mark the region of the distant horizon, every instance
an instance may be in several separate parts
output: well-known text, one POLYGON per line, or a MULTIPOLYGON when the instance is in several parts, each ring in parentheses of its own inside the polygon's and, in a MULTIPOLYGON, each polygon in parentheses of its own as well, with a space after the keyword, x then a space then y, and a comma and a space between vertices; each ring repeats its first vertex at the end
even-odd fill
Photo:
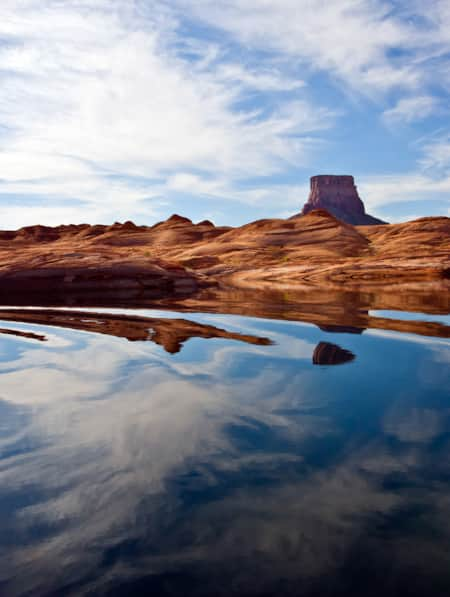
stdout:
MULTIPOLYGON (((104 226, 108 227, 117 224, 123 225, 130 222, 138 227, 144 226, 147 227, 152 227, 157 224, 165 222, 174 217, 178 217, 189 220, 195 225, 199 224, 205 221, 209 221, 216 227, 227 227, 236 228, 263 219, 277 219, 277 216, 270 218, 262 214, 250 220, 237 224, 228 224, 221 222, 215 221, 209 218, 198 219, 196 218, 191 218, 186 214, 178 212, 171 212, 157 220, 150 222, 137 221, 127 218, 123 220, 105 221, 86 221, 62 222, 54 224, 45 224, 38 222, 32 224, 28 224, 14 228, 1 228, 0 231, 14 231, 23 228, 29 228, 41 226, 45 227, 54 228, 61 226, 72 226, 70 225, 80 226, 84 225, 89 226, 104 226)), ((408 219, 404 219, 393 222, 386 221, 381 225, 400 224, 424 218, 449 218, 450 216, 443 214, 438 214, 434 215, 423 215, 408 219)), ((304 217, 310 214, 301 214, 301 209, 299 211, 283 217, 278 217, 278 219, 288 219, 295 216, 304 217)), ((318 208, 314 211, 323 211, 323 208, 318 208)), ((328 213, 333 217, 339 218, 328 211, 328 213)), ((351 224, 354 226, 358 226, 362 224, 351 224)))
POLYGON ((309 177, 326 173, 352 175, 368 213, 393 223, 428 216, 450 216, 450 11, 447 0, 420 2, 368 0, 331 0, 315 3, 307 1, 171 0, 5 0, 0 7, 0 201, 3 230, 26 226, 130 220, 151 225, 177 212, 194 221, 209 219, 220 225, 237 226, 262 217, 287 217, 300 211, 309 194, 309 177))

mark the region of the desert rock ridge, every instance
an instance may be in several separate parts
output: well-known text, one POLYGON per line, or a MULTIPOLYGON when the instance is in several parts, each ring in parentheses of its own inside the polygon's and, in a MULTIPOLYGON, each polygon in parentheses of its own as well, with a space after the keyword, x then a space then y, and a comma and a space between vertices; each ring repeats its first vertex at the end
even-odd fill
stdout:
POLYGON ((343 222, 325 210, 321 209, 287 219, 263 219, 238 227, 217 227, 207 220, 196 224, 187 218, 176 215, 153 226, 138 226, 131 222, 109 226, 93 225, 31 226, 14 231, 0 231, 0 294, 12 290, 44 290, 57 287, 65 292, 72 290, 98 291, 130 288, 171 293, 191 294, 200 288, 223 283, 239 286, 254 287, 273 285, 330 284, 352 286, 397 284, 411 282, 448 281, 450 274, 450 219, 446 217, 430 217, 399 224, 356 226, 343 222))

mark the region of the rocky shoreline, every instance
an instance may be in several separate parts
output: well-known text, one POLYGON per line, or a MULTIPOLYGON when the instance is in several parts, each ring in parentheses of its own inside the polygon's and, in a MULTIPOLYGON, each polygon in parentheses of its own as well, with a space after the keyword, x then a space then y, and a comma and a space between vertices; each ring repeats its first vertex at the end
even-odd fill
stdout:
POLYGON ((33 226, 14 231, 0 231, 0 296, 3 303, 8 295, 32 292, 91 293, 133 291, 151 296, 189 296, 204 288, 215 286, 250 288, 293 288, 308 285, 327 285, 339 288, 380 287, 399 287, 406 284, 427 284, 441 282, 443 291, 447 291, 450 274, 450 217, 430 217, 400 224, 355 226, 342 222, 324 210, 313 210, 306 215, 285 219, 271 219, 259 220, 237 228, 217 227, 207 220, 194 225, 189 219, 176 215, 151 227, 137 226, 130 222, 105 226, 87 224, 55 227, 33 226))

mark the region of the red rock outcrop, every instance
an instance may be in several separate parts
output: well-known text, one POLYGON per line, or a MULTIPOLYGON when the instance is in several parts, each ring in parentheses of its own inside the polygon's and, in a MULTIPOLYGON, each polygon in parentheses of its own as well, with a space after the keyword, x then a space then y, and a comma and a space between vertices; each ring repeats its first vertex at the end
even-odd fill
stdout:
POLYGON ((60 296, 84 292, 95 293, 124 293, 155 298, 156 294, 177 296, 195 293, 199 289, 218 284, 236 288, 293 288, 305 284, 349 289, 366 288, 395 288, 407 284, 450 284, 450 219, 446 217, 421 218, 408 223, 374 226, 353 226, 340 220, 325 210, 314 210, 307 214, 286 219, 263 219, 235 228, 214 226, 211 222, 194 223, 180 216, 174 216, 153 226, 137 226, 131 222, 109 226, 83 224, 51 228, 38 226, 16 231, 0 231, 0 299, 5 303, 14 291, 15 296, 33 291, 54 292, 60 296))
POLYGON ((311 177, 310 182, 310 194, 307 202, 304 206, 301 213, 305 215, 313 210, 320 209, 324 209, 339 219, 353 225, 367 225, 382 224, 386 223, 366 213, 364 205, 358 194, 357 188, 354 182, 353 176, 345 175, 319 175, 311 177))

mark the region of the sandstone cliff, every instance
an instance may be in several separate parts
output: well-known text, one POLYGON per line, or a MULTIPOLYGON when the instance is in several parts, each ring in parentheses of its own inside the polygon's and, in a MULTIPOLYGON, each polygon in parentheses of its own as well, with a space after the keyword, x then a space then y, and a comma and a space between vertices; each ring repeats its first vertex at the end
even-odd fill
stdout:
POLYGON ((5 304, 12 292, 19 294, 33 291, 66 293, 85 292, 92 293, 134 291, 136 296, 179 295, 191 294, 202 288, 217 284, 254 288, 289 288, 304 284, 315 284, 349 288, 398 286, 404 284, 448 283, 450 275, 450 219, 445 217, 422 218, 408 223, 373 226, 353 226, 338 219, 324 210, 315 210, 305 215, 287 219, 271 219, 261 220, 236 228, 216 227, 210 222, 193 223, 186 218, 175 216, 153 226, 137 226, 130 222, 108 226, 86 224, 51 228, 39 226, 13 231, 0 232, 0 299, 5 304))

